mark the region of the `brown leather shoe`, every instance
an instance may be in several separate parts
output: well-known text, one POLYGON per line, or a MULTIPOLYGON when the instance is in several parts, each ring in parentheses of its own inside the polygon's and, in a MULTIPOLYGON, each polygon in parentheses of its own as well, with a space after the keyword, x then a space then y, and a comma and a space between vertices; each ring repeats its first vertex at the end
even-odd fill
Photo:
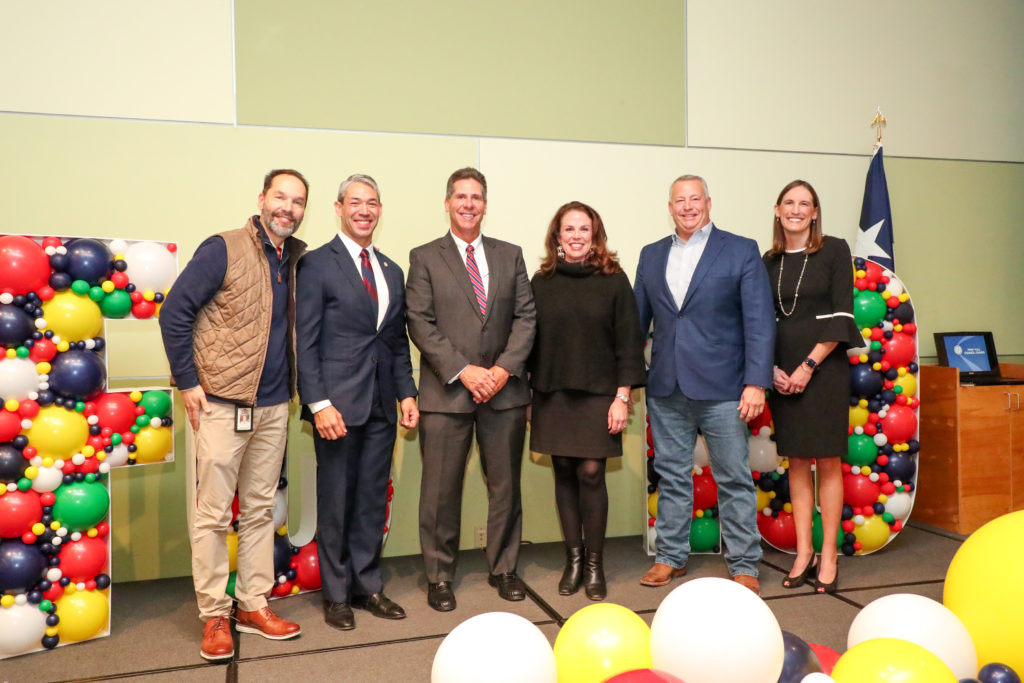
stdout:
POLYGON ((666 585, 674 579, 686 575, 686 567, 677 568, 661 563, 655 563, 652 567, 643 577, 640 581, 641 585, 652 587, 658 587, 666 585))
POLYGON ((211 661, 215 661, 232 658, 234 653, 233 641, 230 629, 230 622, 228 617, 212 617, 204 626, 200 655, 204 658, 211 661))
POLYGON ((301 631, 298 624, 285 620, 278 616, 268 607, 264 607, 259 610, 250 612, 239 609, 236 616, 236 629, 240 632, 256 634, 272 640, 280 640, 289 639, 299 635, 301 631))
POLYGON ((749 589, 759 596, 760 594, 758 578, 748 575, 738 574, 733 577, 734 581, 743 586, 749 589))

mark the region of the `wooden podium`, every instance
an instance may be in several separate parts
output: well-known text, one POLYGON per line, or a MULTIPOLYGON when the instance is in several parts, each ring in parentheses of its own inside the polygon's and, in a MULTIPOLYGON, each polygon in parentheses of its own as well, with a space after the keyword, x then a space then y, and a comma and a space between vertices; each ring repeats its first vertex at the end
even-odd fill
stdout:
MULTIPOLYGON (((969 534, 988 521, 1015 510, 1024 508, 1024 384, 989 386, 961 386, 958 369, 936 366, 921 366, 920 371, 920 448, 917 488, 911 519, 961 534, 969 534)), ((1024 377, 1024 365, 1000 364, 1003 376, 1024 377)))

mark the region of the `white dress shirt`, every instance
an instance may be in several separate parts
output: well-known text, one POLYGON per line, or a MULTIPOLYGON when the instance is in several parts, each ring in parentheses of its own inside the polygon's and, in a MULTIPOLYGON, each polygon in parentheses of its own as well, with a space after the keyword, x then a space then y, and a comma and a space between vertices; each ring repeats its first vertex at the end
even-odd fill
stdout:
POLYGON ((712 223, 710 222, 692 235, 685 241, 674 231, 672 235, 672 243, 668 257, 666 269, 666 279, 677 308, 681 308, 689 288, 694 272, 706 246, 711 231, 712 223))

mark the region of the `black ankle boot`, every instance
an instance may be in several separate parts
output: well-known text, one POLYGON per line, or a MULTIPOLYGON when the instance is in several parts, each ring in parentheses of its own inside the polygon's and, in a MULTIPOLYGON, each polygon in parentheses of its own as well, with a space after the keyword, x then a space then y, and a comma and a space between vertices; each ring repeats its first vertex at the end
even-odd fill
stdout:
POLYGON ((585 592, 588 598, 595 601, 602 600, 606 597, 607 593, 606 583, 603 571, 603 562, 602 553, 598 552, 587 552, 586 558, 583 581, 585 592))
POLYGON ((582 581, 583 567, 582 568, 584 551, 582 547, 570 548, 566 547, 566 564, 561 578, 558 585, 558 591, 559 595, 570 595, 574 594, 578 591, 582 581))

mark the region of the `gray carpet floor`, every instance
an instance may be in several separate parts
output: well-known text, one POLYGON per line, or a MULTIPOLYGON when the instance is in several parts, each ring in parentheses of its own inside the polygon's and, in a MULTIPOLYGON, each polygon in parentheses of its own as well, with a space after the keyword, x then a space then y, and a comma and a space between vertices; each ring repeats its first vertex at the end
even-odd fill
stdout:
MULTIPOLYGON (((460 556, 459 578, 454 585, 459 607, 452 613, 436 613, 426 605, 426 583, 419 556, 384 559, 386 593, 405 608, 409 618, 399 621, 379 620, 357 609, 355 631, 336 632, 324 624, 319 591, 273 601, 275 612, 302 625, 302 636, 290 641, 271 641, 249 634, 236 635, 236 656, 227 663, 208 664, 198 656, 201 627, 189 577, 114 585, 111 636, 0 661, 0 681, 10 682, 123 680, 171 682, 212 681, 280 681, 412 682, 429 681, 432 658, 445 635, 461 622, 482 612, 505 611, 521 615, 539 626, 552 643, 565 620, 590 602, 582 593, 566 598, 556 593, 565 553, 560 544, 523 545, 518 569, 529 589, 525 602, 502 602, 486 581, 487 571, 483 551, 465 551, 460 556)), ((944 576, 961 539, 945 532, 912 524, 882 550, 865 557, 840 558, 840 591, 834 595, 815 595, 809 587, 786 591, 779 585, 793 557, 766 547, 760 570, 762 595, 783 628, 810 642, 845 651, 848 627, 863 605, 891 593, 916 593, 941 601, 944 576)), ((695 555, 689 560, 687 576, 663 588, 644 588, 637 582, 651 564, 639 536, 609 539, 605 554, 610 602, 626 606, 650 623, 661 600, 681 581, 704 576, 729 576, 721 555, 695 555)))

